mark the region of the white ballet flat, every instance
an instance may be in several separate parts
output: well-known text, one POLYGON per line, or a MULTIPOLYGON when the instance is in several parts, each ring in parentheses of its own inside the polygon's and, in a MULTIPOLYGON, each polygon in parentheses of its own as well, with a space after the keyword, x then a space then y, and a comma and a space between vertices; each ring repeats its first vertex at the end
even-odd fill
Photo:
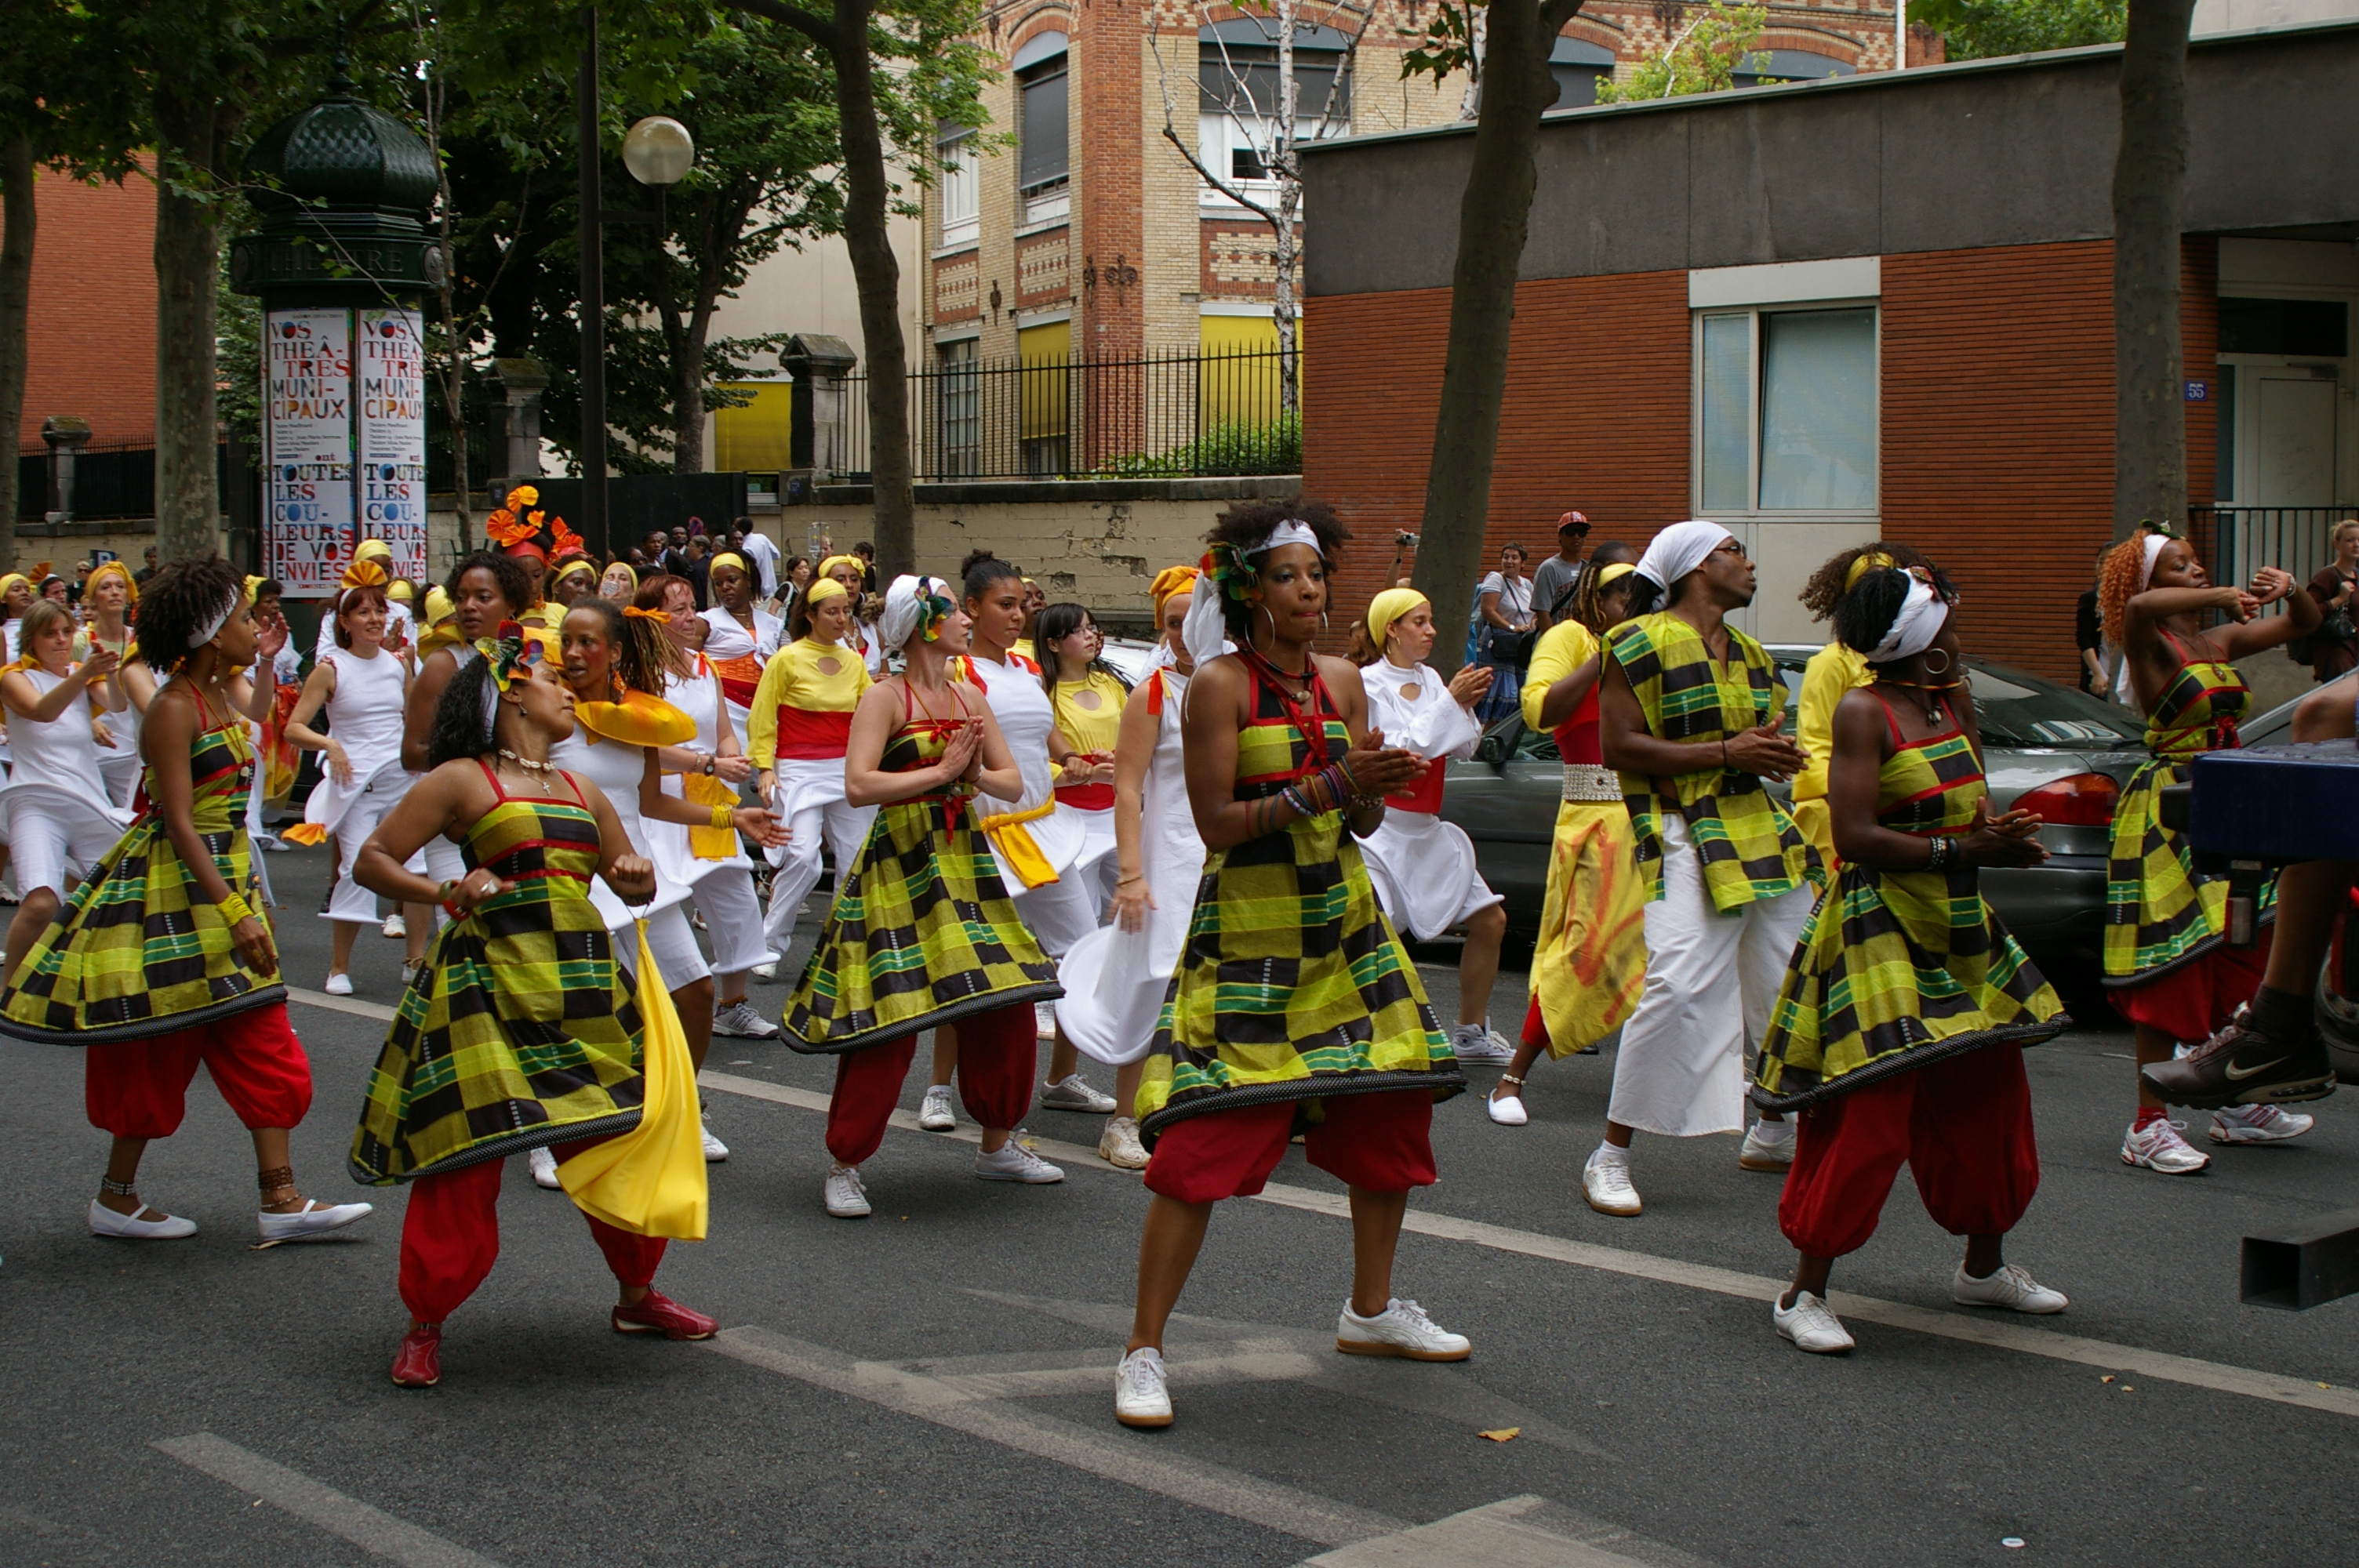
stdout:
POLYGON ((1528 1116, 1520 1098, 1512 1096, 1485 1098, 1486 1109, 1490 1119, 1498 1125, 1512 1127, 1527 1125, 1528 1116))
POLYGON ((168 1239, 184 1238, 195 1234, 199 1228, 194 1221, 145 1206, 138 1212, 143 1215, 158 1215, 158 1218, 146 1219, 121 1214, 92 1199, 90 1206, 89 1227, 93 1235, 114 1238, 140 1239, 168 1239))
POLYGON ((373 1206, 365 1202, 326 1206, 308 1198, 303 1209, 288 1215, 265 1211, 258 1212, 258 1227, 262 1241, 273 1243, 300 1239, 338 1229, 354 1223, 373 1213, 373 1206))

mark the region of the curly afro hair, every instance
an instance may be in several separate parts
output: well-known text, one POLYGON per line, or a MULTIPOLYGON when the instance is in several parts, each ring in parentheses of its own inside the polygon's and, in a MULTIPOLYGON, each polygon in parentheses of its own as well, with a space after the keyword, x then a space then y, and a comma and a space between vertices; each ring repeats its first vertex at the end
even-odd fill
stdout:
POLYGON ((469 571, 483 570, 492 577, 508 608, 507 619, 518 618, 531 605, 531 581, 520 564, 512 557, 479 549, 458 559, 443 584, 446 592, 454 602, 460 598, 462 581, 469 571))
POLYGON ((190 640, 221 612, 223 603, 243 601, 245 579, 235 568, 216 554, 166 562, 141 590, 137 619, 141 658, 158 675, 167 676, 179 670, 194 654, 190 640))
POLYGON ((1835 554, 1812 573, 1799 597, 1815 621, 1831 621, 1846 591, 1846 579, 1854 565, 1864 557, 1878 553, 1897 568, 1922 567, 1931 568, 1931 560, 1908 546, 1888 541, 1871 541, 1835 554))
POLYGON ((2115 647, 2123 645, 2126 604, 2140 589, 2140 578, 2144 571, 2146 541, 2153 535, 2164 532, 2143 524, 2127 538, 2112 547, 2104 559, 2098 589, 2104 638, 2115 647))
MULTIPOLYGON (((1230 544, 1244 549, 1257 545, 1279 524, 1290 519, 1309 526, 1331 571, 1340 563, 1343 545, 1352 537, 1329 505, 1314 500, 1266 498, 1236 502, 1223 511, 1205 537, 1210 544, 1230 544)), ((1251 605, 1223 595, 1223 616, 1231 638, 1243 645, 1250 641, 1251 605)))

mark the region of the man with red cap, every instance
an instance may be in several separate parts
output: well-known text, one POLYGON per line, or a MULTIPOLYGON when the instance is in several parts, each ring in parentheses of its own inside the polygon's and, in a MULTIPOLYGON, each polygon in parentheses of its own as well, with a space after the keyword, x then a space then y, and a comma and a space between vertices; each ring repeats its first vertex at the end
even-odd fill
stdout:
POLYGON ((1568 511, 1560 517, 1557 527, 1558 553, 1540 563, 1533 574, 1532 604, 1538 630, 1544 630, 1567 616, 1574 587, 1582 570, 1582 553, 1591 528, 1588 519, 1579 511, 1568 511))

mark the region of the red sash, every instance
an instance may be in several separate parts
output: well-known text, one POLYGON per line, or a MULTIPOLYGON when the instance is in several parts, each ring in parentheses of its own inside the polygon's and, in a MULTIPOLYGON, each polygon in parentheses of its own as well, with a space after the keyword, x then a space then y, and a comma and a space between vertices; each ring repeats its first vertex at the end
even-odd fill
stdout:
POLYGON ((1407 793, 1386 796, 1386 804, 1390 808, 1431 815, 1440 813, 1448 767, 1447 759, 1436 759, 1429 766, 1421 781, 1407 793))
POLYGON ((853 716, 852 711, 811 711, 783 704, 777 708, 775 755, 780 759, 823 760, 841 758, 846 753, 853 716))
POLYGON ((1058 787, 1054 792, 1058 802, 1083 810, 1100 811, 1112 808, 1114 803, 1114 785, 1101 782, 1058 787))
POLYGON ((742 657, 723 660, 708 658, 708 662, 719 680, 725 701, 741 708, 750 708, 754 700, 764 668, 764 661, 756 654, 748 654, 742 657))

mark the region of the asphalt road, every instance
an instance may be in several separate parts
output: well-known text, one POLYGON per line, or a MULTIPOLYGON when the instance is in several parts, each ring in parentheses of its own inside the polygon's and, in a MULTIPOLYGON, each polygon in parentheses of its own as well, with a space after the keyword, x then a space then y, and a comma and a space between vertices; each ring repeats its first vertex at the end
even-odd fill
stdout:
MULTIPOLYGON (((1527 1093, 1532 1126, 1496 1129, 1469 1095, 1436 1113, 1441 1184, 1414 1197, 1397 1286, 1476 1343, 1472 1361, 1446 1368, 1337 1357, 1331 1329, 1349 1278, 1338 1188, 1291 1154, 1266 1200, 1223 1205, 1171 1339, 1178 1424, 1149 1435, 1112 1422, 1110 1373, 1127 1322, 1144 1193, 1136 1180, 1057 1147, 1095 1143, 1096 1118, 1036 1111, 1029 1129, 1071 1177, 1046 1189, 978 1183, 958 1139, 896 1130, 867 1171, 875 1217, 846 1224, 820 1207, 826 1065, 777 1046, 716 1041, 706 1098, 734 1158, 714 1169, 712 1238, 672 1249, 659 1286, 728 1325, 713 1347, 622 1338, 605 1325, 612 1284, 572 1206, 510 1170, 500 1266, 449 1327, 440 1389, 404 1393, 385 1377, 405 1318, 394 1287, 403 1191, 368 1191, 379 1212, 339 1238, 253 1252, 251 1146, 202 1080, 181 1133, 151 1148, 142 1194, 204 1225, 186 1242, 101 1242, 84 1226, 105 1142, 84 1120, 74 1052, 0 1042, 0 1563, 811 1564, 1510 1563, 2354 1563, 2359 1549, 2359 1297, 2299 1316, 2236 1304, 2238 1237, 2359 1200, 2359 1134, 2343 1098, 2297 1145, 2223 1152, 2206 1176, 2165 1179, 2117 1162, 2131 1089, 2125 1033, 2089 1027, 2030 1056, 2046 1183, 2009 1253, 2074 1300, 2061 1319, 1991 1318, 1948 1303, 1956 1249, 1900 1184, 1878 1234, 1834 1279, 1860 1348, 1846 1359, 1803 1357, 1773 1336, 1766 1297, 1792 1262, 1774 1222, 1778 1180, 1737 1170, 1734 1138, 1640 1141, 1635 1171, 1647 1216, 1609 1221, 1581 1204, 1577 1168, 1599 1135, 1611 1056, 1540 1065, 1527 1093)), ((363 936, 356 1013, 298 1002, 319 1097, 294 1145, 299 1177, 320 1197, 354 1196, 342 1158, 395 986, 400 944, 363 936)), ((273 856, 289 982, 316 997, 327 954, 319 851, 273 856)), ((1522 976, 1498 989, 1501 1017, 1521 1012, 1522 976)), ((1440 1005, 1453 1006, 1450 971, 1427 967, 1440 1005)), ((774 1015, 786 988, 755 989, 774 1015)))

